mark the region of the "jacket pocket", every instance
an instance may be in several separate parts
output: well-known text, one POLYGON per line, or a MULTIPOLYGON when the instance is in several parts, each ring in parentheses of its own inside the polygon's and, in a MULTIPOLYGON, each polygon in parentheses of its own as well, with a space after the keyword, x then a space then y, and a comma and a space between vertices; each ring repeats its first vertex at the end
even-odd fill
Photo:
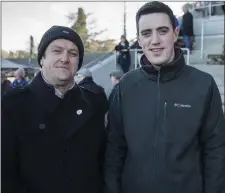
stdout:
POLYGON ((171 102, 166 101, 164 103, 162 117, 162 134, 165 140, 173 143, 180 142, 185 143, 194 139, 196 136, 198 132, 199 126, 200 125, 199 118, 196 118, 200 115, 194 111, 196 110, 187 106, 186 106, 171 102))

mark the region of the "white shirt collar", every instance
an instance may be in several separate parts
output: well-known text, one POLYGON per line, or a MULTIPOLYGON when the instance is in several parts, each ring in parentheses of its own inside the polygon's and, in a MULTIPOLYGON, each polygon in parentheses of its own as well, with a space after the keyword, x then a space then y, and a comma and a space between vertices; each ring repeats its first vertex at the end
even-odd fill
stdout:
MULTIPOLYGON (((41 70, 41 75, 46 84, 47 84, 54 87, 55 91, 55 95, 60 98, 63 99, 65 94, 62 93, 50 83, 46 80, 48 79, 45 79, 45 78, 42 71, 41 70)), ((68 90, 68 91, 72 89, 74 87, 75 83, 74 81, 73 83, 69 89, 68 90)))

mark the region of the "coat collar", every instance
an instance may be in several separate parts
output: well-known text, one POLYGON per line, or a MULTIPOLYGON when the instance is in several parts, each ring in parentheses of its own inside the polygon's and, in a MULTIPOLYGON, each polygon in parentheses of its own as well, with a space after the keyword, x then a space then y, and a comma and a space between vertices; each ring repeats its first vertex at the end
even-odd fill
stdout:
POLYGON ((155 69, 147 59, 145 55, 142 55, 141 59, 141 63, 142 67, 141 70, 147 75, 149 79, 156 81, 158 77, 159 71, 160 73, 160 81, 163 82, 169 81, 172 80, 181 74, 186 65, 182 50, 180 49, 175 49, 175 59, 171 62, 161 67, 162 68, 158 71, 155 69))
POLYGON ((61 110, 58 108, 61 107, 72 113, 68 113, 68 120, 65 124, 70 125, 70 121, 72 122, 76 121, 76 126, 72 127, 68 126, 69 129, 66 131, 65 138, 66 139, 72 136, 80 130, 87 122, 93 115, 96 111, 94 106, 90 102, 85 94, 83 90, 76 85, 70 90, 66 93, 63 99, 62 99, 55 95, 55 90, 53 86, 46 84, 42 77, 40 73, 38 73, 31 83, 27 86, 29 90, 33 93, 36 100, 31 102, 36 106, 32 109, 35 114, 41 114, 42 120, 46 125, 49 120, 54 119, 54 114, 57 110, 61 110))
MULTIPOLYGON (((34 95, 38 102, 43 111, 49 114, 51 114, 56 108, 64 99, 70 95, 72 95, 76 96, 78 90, 76 86, 75 86, 70 90, 66 93, 63 99, 58 97, 55 93, 55 88, 51 85, 46 83, 42 77, 41 72, 39 72, 28 86, 28 87, 33 94, 34 92, 34 95)), ((75 97, 74 99, 76 100, 75 97)))
MULTIPOLYGON (((65 94, 63 94, 56 88, 54 88, 55 92, 55 95, 59 97, 59 98, 63 98, 65 94)), ((42 77, 42 78, 48 86, 53 87, 44 76, 42 71, 40 72, 42 77)), ((69 89, 70 90, 75 86, 75 82, 73 82, 73 83, 69 89)))

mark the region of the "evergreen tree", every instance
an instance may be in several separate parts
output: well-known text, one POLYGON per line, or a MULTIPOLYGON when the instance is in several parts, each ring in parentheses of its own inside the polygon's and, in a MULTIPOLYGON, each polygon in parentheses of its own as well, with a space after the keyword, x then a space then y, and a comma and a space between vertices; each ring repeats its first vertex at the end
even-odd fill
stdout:
POLYGON ((71 28, 77 32, 80 36, 84 44, 84 47, 87 48, 88 46, 88 42, 87 42, 89 37, 88 33, 87 24, 87 17, 84 12, 83 8, 78 8, 77 19, 75 23, 73 24, 71 28))

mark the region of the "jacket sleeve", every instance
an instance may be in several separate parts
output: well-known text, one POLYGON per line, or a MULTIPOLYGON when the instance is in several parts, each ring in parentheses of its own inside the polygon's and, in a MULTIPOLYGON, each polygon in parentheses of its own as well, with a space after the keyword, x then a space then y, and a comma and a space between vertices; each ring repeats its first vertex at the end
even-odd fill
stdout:
POLYGON ((104 189, 104 193, 120 193, 121 191, 121 187, 120 183, 122 171, 127 150, 127 144, 125 139, 124 132, 122 113, 121 103, 120 90, 120 84, 116 89, 114 97, 111 105, 110 106, 108 117, 108 133, 107 146, 105 159, 104 172, 105 174, 104 179, 105 185, 104 189))
POLYGON ((1 178, 1 192, 4 193, 11 193, 15 192, 17 193, 21 192, 18 174, 18 163, 17 150, 16 135, 14 131, 15 127, 14 126, 14 121, 12 114, 12 107, 10 111, 10 107, 6 104, 10 102, 8 102, 3 99, 6 97, 3 97, 2 104, 2 111, 1 118, 2 122, 1 129, 1 142, 2 140, 1 147, 2 152, 1 157, 1 171, 2 169, 1 178))
POLYGON ((212 77, 212 82, 210 90, 209 98, 208 103, 208 107, 206 110, 206 114, 203 125, 202 130, 201 137, 203 144, 202 148, 203 152, 203 164, 204 186, 204 193, 225 193, 225 119, 223 114, 221 98, 218 88, 213 78, 212 77))

